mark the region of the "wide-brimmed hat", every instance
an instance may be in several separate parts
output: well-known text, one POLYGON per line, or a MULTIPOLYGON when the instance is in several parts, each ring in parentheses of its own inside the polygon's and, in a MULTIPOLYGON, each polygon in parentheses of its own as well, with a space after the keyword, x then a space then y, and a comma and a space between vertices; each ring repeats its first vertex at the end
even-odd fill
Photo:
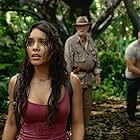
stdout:
POLYGON ((72 24, 75 26, 79 26, 86 25, 90 25, 92 23, 90 22, 89 22, 86 16, 79 16, 76 21, 76 22, 72 24))

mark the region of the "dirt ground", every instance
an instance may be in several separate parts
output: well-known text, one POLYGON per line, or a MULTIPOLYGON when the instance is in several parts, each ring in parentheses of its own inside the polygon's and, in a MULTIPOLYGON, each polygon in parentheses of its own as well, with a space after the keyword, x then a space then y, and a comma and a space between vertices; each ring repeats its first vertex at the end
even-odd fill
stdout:
MULTIPOLYGON (((137 120, 138 124, 134 127, 130 127, 127 122, 126 105, 125 101, 123 101, 118 98, 110 98, 109 100, 99 103, 93 103, 93 108, 91 114, 91 118, 89 124, 88 132, 86 135, 86 136, 85 140, 140 140, 140 101, 138 101, 137 109, 137 113, 136 114, 138 119, 137 120)), ((1 137, 6 116, 5 114, 0 113, 0 140, 1 138, 1 137)))
POLYGON ((137 110, 136 114, 137 120, 137 125, 134 127, 130 127, 128 124, 127 119, 126 106, 126 102, 121 100, 118 98, 110 98, 109 100, 101 103, 93 103, 93 108, 89 125, 88 133, 86 136, 86 140, 140 140, 140 101, 138 100, 137 110))

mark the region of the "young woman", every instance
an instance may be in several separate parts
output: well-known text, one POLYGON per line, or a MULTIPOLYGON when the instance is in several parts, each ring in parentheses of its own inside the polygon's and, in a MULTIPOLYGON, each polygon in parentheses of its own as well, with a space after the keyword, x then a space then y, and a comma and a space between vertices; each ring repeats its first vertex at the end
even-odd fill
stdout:
MULTIPOLYGON (((22 66, 20 73, 15 75, 10 79, 9 84, 8 90, 10 103, 9 104, 8 117, 5 126, 3 135, 2 140, 63 140, 67 140, 66 129, 67 120, 70 109, 70 105, 68 91, 65 85, 66 78, 67 78, 64 64, 65 62, 63 54, 63 48, 60 42, 60 38, 56 29, 53 25, 45 21, 40 21, 32 26, 27 35, 25 41, 25 59, 22 66)), ((70 81, 73 89, 72 104, 72 140, 83 140, 84 134, 84 126, 83 122, 82 101, 82 91, 80 81, 77 76, 72 73, 70 75, 70 81)))

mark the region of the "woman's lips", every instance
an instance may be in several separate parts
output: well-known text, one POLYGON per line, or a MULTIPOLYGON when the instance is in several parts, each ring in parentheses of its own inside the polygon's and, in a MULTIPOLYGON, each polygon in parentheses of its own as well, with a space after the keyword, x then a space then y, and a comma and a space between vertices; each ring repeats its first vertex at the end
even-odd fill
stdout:
POLYGON ((38 54, 33 54, 32 57, 32 59, 36 59, 34 60, 40 59, 41 56, 38 54))

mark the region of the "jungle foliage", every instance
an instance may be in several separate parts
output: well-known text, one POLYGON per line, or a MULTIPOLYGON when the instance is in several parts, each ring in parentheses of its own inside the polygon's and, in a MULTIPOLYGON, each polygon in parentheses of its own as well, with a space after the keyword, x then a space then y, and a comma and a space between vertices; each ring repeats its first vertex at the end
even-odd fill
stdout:
MULTIPOLYGON (((60 35, 63 40, 62 42, 65 42, 66 38, 75 32, 72 23, 78 15, 83 14, 87 14, 90 18, 94 25, 92 29, 91 34, 95 39, 99 53, 99 57, 101 62, 101 72, 102 84, 97 88, 94 82, 93 90, 94 100, 100 101, 105 99, 109 96, 120 96, 124 99, 126 92, 124 73, 125 69, 124 55, 124 51, 127 46, 132 40, 137 39, 134 35, 134 29, 129 17, 124 3, 118 0, 118 8, 116 4, 112 12, 109 21, 104 20, 96 29, 95 25, 99 24, 98 20, 102 15, 103 11, 110 6, 109 4, 110 0, 103 1, 101 0, 93 0, 92 3, 89 3, 88 12, 90 13, 83 13, 78 9, 74 10, 71 1, 69 5, 64 0, 59 2, 59 4, 57 0, 52 1, 46 0, 42 1, 38 0, 34 1, 30 0, 29 1, 23 0, 16 1, 12 0, 10 4, 7 0, 1 1, 0 10, 1 11, 0 15, 0 111, 5 112, 7 108, 8 98, 7 90, 9 78, 13 75, 18 72, 21 63, 24 57, 23 42, 25 34, 32 23, 41 19, 47 20, 53 23, 59 29, 60 35), (103 23, 106 21, 108 24, 103 23), (104 28, 100 28, 102 25, 104 28)), ((136 11, 139 12, 140 7, 136 7, 138 2, 140 0, 135 0, 134 5, 136 8, 136 11)), ((117 3, 117 0, 114 1, 117 3)))

